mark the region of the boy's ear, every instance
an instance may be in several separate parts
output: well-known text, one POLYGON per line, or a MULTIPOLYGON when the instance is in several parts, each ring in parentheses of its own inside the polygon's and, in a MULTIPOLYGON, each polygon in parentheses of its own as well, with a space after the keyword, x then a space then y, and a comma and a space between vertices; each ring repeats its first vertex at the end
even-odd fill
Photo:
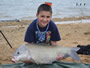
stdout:
POLYGON ((38 15, 39 14, 36 14, 36 18, 38 15))

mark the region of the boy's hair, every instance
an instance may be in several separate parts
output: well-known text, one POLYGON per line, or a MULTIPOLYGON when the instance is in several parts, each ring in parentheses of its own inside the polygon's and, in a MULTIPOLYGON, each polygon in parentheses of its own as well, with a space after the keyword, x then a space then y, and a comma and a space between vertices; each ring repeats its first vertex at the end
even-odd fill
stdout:
POLYGON ((49 11, 52 15, 52 10, 51 6, 50 6, 46 4, 41 4, 38 8, 37 13, 38 15, 40 11, 49 11))

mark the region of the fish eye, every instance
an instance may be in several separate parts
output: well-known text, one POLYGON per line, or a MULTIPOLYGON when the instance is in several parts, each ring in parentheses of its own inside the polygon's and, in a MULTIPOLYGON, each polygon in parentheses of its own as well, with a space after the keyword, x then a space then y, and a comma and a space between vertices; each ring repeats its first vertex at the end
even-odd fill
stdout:
POLYGON ((20 52, 17 52, 17 54, 20 54, 20 52))

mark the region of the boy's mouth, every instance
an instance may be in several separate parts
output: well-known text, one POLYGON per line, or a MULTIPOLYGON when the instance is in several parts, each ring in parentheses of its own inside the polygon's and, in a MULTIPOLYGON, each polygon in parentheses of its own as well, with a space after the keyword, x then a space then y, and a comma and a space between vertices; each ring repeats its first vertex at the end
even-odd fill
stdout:
POLYGON ((47 24, 47 22, 42 22, 43 24, 47 24))

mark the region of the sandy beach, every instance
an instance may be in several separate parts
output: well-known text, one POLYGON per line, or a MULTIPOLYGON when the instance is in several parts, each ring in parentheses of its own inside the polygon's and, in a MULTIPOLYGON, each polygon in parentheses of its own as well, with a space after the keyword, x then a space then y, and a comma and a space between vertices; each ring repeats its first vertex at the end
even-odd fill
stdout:
MULTIPOLYGON (((0 22, 0 29, 4 34, 12 46, 14 48, 10 48, 9 46, 3 37, 1 33, 0 34, 0 64, 10 64, 12 63, 11 60, 13 52, 17 49, 15 48, 17 48, 21 45, 25 44, 24 40, 25 32, 28 26, 31 21, 26 21, 16 22, 10 21, 12 22, 0 22)), ((57 24, 61 37, 62 40, 57 43, 62 46, 73 47, 77 47, 77 45, 86 45, 90 44, 90 23, 80 23, 76 24, 57 24)), ((90 55, 79 55, 82 63, 90 63, 90 55)), ((67 58, 61 61, 72 62, 78 62, 70 58, 67 58)), ((55 21, 58 20, 59 22, 59 19, 55 19, 55 21)))

